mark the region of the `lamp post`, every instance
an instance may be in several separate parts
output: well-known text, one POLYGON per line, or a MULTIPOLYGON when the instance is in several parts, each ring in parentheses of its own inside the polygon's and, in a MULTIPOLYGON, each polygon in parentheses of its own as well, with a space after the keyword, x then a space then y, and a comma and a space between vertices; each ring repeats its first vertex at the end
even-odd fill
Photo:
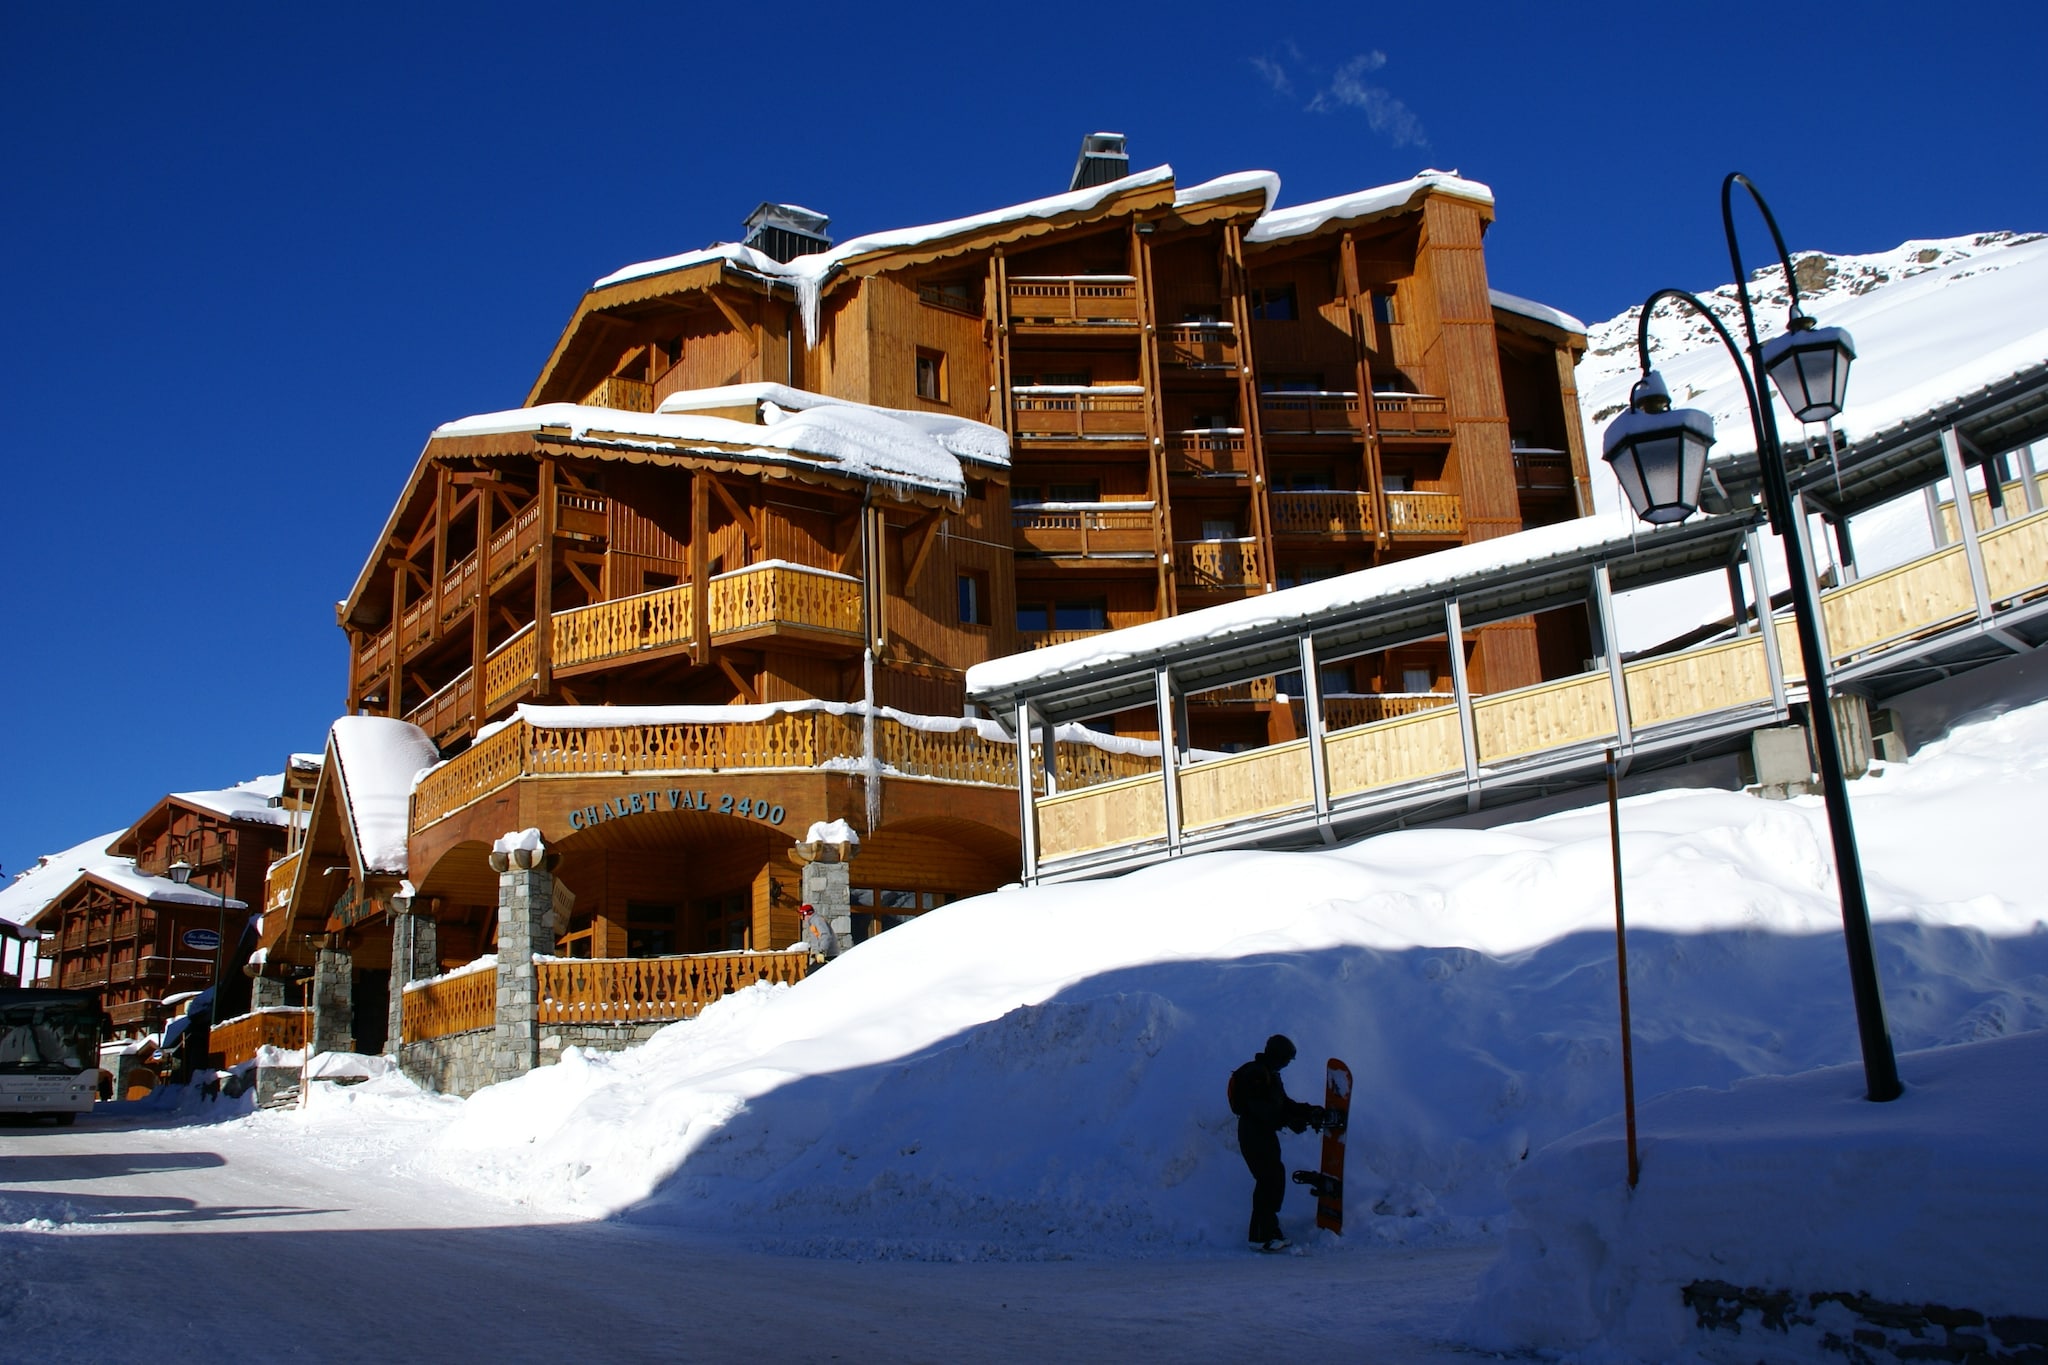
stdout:
MULTIPOLYGON (((1671 409, 1668 388, 1650 365, 1649 320, 1653 308, 1666 298, 1683 302, 1708 322, 1736 364, 1756 441, 1765 504, 1771 526, 1783 544, 1806 683, 1809 713, 1835 862, 1868 1099, 1887 1102, 1903 1093, 1884 1013, 1862 873, 1828 689, 1828 663, 1820 632, 1820 605, 1803 536, 1799 533, 1775 417, 1764 383, 1767 374, 1800 422, 1828 421, 1841 411, 1854 342, 1840 328, 1820 328, 1801 311, 1797 283, 1779 227, 1760 193, 1744 174, 1732 173, 1722 182, 1722 219, 1746 334, 1748 362, 1725 326, 1695 295, 1662 288, 1644 302, 1638 325, 1638 352, 1642 375, 1632 390, 1629 407, 1605 432, 1604 454, 1639 518, 1657 524, 1683 520, 1697 508, 1708 448, 1714 441, 1712 418, 1703 411, 1671 409), (1786 277, 1790 311, 1786 333, 1761 345, 1733 221, 1733 191, 1737 183, 1747 190, 1768 225, 1786 277)), ((1758 604, 1768 630, 1768 603, 1758 604)))
MULTIPOLYGON (((222 955, 224 946, 225 920, 227 899, 224 868, 222 886, 217 890, 220 899, 212 976, 212 987, 215 997, 215 1008, 219 1006, 218 987, 220 983, 222 955)), ((174 882, 181 886, 187 886, 195 867, 181 858, 167 867, 167 873, 174 882)))

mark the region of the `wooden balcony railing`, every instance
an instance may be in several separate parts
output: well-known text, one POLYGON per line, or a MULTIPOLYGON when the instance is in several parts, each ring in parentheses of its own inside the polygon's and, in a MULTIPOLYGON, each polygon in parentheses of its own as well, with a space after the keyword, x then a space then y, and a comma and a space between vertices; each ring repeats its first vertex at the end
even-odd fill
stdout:
POLYGON ((1176 583, 1182 588, 1194 591, 1240 591, 1264 586, 1266 576, 1257 540, 1245 539, 1222 541, 1209 540, 1177 543, 1174 550, 1176 583))
POLYGON ((477 556, 473 553, 451 566, 443 575, 439 596, 439 613, 441 626, 445 627, 459 617, 476 597, 479 572, 477 556))
POLYGON ((622 658, 652 650, 689 644, 694 634, 694 594, 690 584, 680 585, 555 613, 552 622, 552 663, 558 669, 622 658))
POLYGON ((1270 497, 1274 533, 1278 535, 1327 537, 1369 534, 1374 528, 1373 500, 1370 494, 1356 491, 1326 491, 1322 492, 1275 492, 1270 497))
POLYGON ((1563 450, 1516 447, 1511 452, 1518 490, 1526 492, 1565 492, 1574 487, 1569 453, 1563 450))
POLYGON ((1447 402, 1444 398, 1427 395, 1376 392, 1372 396, 1375 424, 1382 438, 1446 438, 1452 434, 1447 402))
POLYGON ((1322 697, 1322 709, 1325 726, 1332 731, 1389 720, 1454 705, 1455 697, 1447 693, 1418 693, 1412 694, 1344 695, 1322 697))
POLYGON ((402 1042, 413 1043, 494 1026, 496 1021, 497 972, 491 967, 404 987, 401 1028, 402 1042))
POLYGON ((493 712, 528 690, 538 675, 538 640, 533 623, 529 622, 491 652, 485 664, 485 711, 493 712))
POLYGON ((1013 544, 1018 551, 1058 557, 1135 556, 1150 558, 1154 551, 1155 504, 1149 501, 1114 503, 1053 503, 1013 505, 1013 544))
POLYGON ((536 962, 537 1016, 540 1023, 621 1024, 689 1019, 724 996, 760 982, 794 984, 804 979, 810 958, 806 951, 786 952, 732 953, 628 959, 545 960, 536 962))
POLYGON ((1359 393, 1351 392, 1294 392, 1272 391, 1263 393, 1259 397, 1261 419, 1266 431, 1277 434, 1359 436, 1366 431, 1366 420, 1359 393))
POLYGON ((232 1067, 255 1059, 259 1049, 265 1046, 294 1051, 305 1046, 310 1011, 302 1008, 268 1007, 257 1011, 213 1024, 210 1033, 209 1050, 222 1053, 225 1066, 232 1067))
POLYGON ((1198 477, 1243 476, 1250 472, 1251 462, 1247 437, 1242 429, 1231 428, 1179 432, 1166 437, 1166 449, 1169 474, 1198 477))
POLYGON ((646 381, 614 376, 598 384, 585 398, 584 405, 629 412, 648 413, 654 411, 653 385, 646 381))
POLYGON ((1132 327, 1139 322, 1139 302, 1136 278, 1119 275, 1091 275, 1087 276, 1011 276, 1008 287, 1010 320, 1014 325, 1099 326, 1132 327))
POLYGON ((1190 368, 1232 368, 1238 364, 1239 348, 1234 327, 1228 322, 1180 323, 1162 330, 1160 356, 1162 363, 1190 368))
POLYGON ((437 744, 444 744, 464 731, 474 718, 473 681, 472 670, 465 669, 460 675, 406 713, 404 719, 424 730, 437 744))
POLYGON ((1145 432, 1145 399, 1141 389, 1122 385, 1091 388, 1072 386, 1037 386, 1012 389, 1012 410, 1015 429, 1020 438, 1083 440, 1096 439, 1141 440, 1145 432))
POLYGON ((918 292, 920 301, 931 306, 977 318, 982 317, 982 296, 980 292, 966 293, 953 292, 934 284, 919 285, 918 292))
POLYGON ((777 563, 755 566, 714 577, 708 586, 707 605, 711 634, 716 635, 783 626, 833 633, 859 639, 862 632, 860 582, 847 576, 795 565, 777 563))
POLYGON ((1462 501, 1457 494, 1429 491, 1390 492, 1386 495, 1390 533, 1397 537, 1455 537, 1463 534, 1462 501))
POLYGON ((1019 640, 1025 649, 1034 650, 1079 639, 1092 637, 1104 634, 1107 628, 1096 629, 1045 630, 1041 631, 1018 631, 1019 640))

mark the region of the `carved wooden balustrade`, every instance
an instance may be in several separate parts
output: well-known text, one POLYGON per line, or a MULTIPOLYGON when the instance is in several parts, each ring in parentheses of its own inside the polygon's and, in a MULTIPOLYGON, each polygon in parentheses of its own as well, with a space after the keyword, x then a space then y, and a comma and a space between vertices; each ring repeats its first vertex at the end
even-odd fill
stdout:
POLYGON ((726 995, 760 982, 794 984, 804 979, 810 958, 806 951, 731 953, 627 959, 541 959, 535 965, 538 992, 537 1019, 541 1024, 624 1024, 686 1020, 726 995))
POLYGON ((1012 389, 1013 426, 1019 438, 1076 440, 1106 438, 1141 440, 1145 434, 1145 395, 1116 388, 1101 393, 1062 385, 1012 389))
POLYGON ((1456 699, 1449 693, 1417 693, 1413 694, 1327 695, 1321 698, 1325 728, 1334 731, 1396 718, 1454 705, 1456 699))
POLYGON ((538 659, 538 638, 532 623, 528 623, 494 650, 487 658, 485 668, 485 710, 494 711, 527 690, 537 675, 538 659))
POLYGON ((691 585, 683 584, 629 597, 568 609, 552 615, 552 663, 556 669, 627 657, 637 653, 691 643, 694 632, 694 594, 691 585))
POLYGON ((1019 642, 1025 649, 1034 650, 1106 633, 1104 629, 1071 629, 1067 630, 1018 631, 1019 642))
POLYGON ((1376 427, 1381 436, 1391 438, 1430 438, 1449 437, 1452 433, 1447 401, 1441 397, 1394 393, 1374 393, 1372 399, 1376 427))
POLYGON ((1403 491, 1387 493, 1389 532, 1396 536, 1453 537, 1463 534, 1462 500, 1457 494, 1429 491, 1403 491))
POLYGON ((1359 436, 1366 430, 1366 419, 1359 394, 1352 392, 1299 392, 1269 391, 1259 396, 1261 420, 1266 431, 1278 434, 1359 436))
POLYGON ((310 1011, 302 1008, 268 1007, 211 1025, 209 1049, 223 1054, 224 1065, 229 1068, 254 1059, 259 1049, 265 1046, 294 1051, 305 1046, 310 1011))
POLYGON ((1091 276, 1010 276, 1008 287, 1010 318, 1014 325, 1095 326, 1135 326, 1139 320, 1139 300, 1136 280, 1129 276, 1095 275, 1091 276))
POLYGON ((403 1042, 413 1043, 494 1026, 496 1021, 497 973, 494 966, 404 987, 401 1033, 403 1042))
POLYGON ((1333 536, 1355 536, 1370 533, 1374 527, 1373 499, 1369 493, 1350 491, 1319 491, 1315 492, 1273 492, 1270 497, 1274 533, 1280 535, 1328 537, 1333 536))
POLYGON ((1257 540, 1240 540, 1180 542, 1174 548, 1176 582, 1182 588, 1194 591, 1234 591, 1264 587, 1265 575, 1261 553, 1257 540))
POLYGON ((848 635, 858 640, 862 632, 860 582, 843 575, 791 565, 764 565, 718 576, 708 585, 707 610, 713 636, 774 626, 791 626, 848 635))
POLYGON ((584 405, 628 412, 649 413, 654 411, 653 385, 649 381, 612 376, 598 384, 585 398, 584 405))

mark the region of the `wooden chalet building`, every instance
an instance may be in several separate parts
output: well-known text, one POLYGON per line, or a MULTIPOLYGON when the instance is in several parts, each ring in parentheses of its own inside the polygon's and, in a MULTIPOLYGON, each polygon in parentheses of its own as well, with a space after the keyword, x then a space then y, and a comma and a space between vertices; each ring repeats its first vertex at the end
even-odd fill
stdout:
POLYGON ((90 843, 25 875, 45 883, 24 926, 41 933, 45 983, 59 988, 99 990, 115 1026, 137 1032, 156 1031, 166 1020, 165 998, 206 989, 222 979, 216 1019, 246 1012, 251 991, 241 966, 248 953, 243 933, 262 898, 270 866, 285 851, 292 832, 284 779, 274 776, 223 790, 166 795, 127 830, 90 843), (171 868, 180 862, 191 869, 185 884, 172 878, 171 868))
MULTIPOLYGON (((280 965, 346 953, 350 972, 391 971, 394 912, 431 920, 437 947, 398 971, 413 978, 491 950, 501 894, 490 847, 506 831, 536 827, 558 859, 557 953, 606 961, 780 948, 797 940, 800 873, 790 849, 814 823, 846 819, 862 836, 850 875, 856 935, 1017 876, 1016 748, 989 724, 963 720, 966 667, 1002 655, 1579 515, 1590 509, 1573 373, 1585 336, 1570 317, 1489 290, 1482 243, 1494 209, 1486 187, 1443 173, 1296 208, 1274 208, 1278 178, 1254 172, 1181 189, 1169 168, 1127 175, 1120 137, 1093 136, 1066 193, 969 218, 830 244, 821 214, 765 203, 748 221, 748 240, 628 267, 595 283, 581 300, 519 409, 451 422, 431 435, 337 614, 350 643, 347 712, 411 726, 442 762, 413 785, 348 785, 413 742, 382 731, 385 758, 329 753, 304 857, 279 866, 264 949, 280 965), (374 858, 364 802, 404 805, 403 857, 374 858)), ((1464 640, 1473 686, 1502 690, 1540 679, 1546 653, 1578 665, 1587 643, 1510 621, 1464 640)), ((1197 742, 1222 750, 1287 736, 1299 722, 1281 679, 1195 701, 1197 742)), ((1448 689, 1449 651, 1438 647, 1365 660, 1322 685, 1366 708, 1448 689)), ((1058 769, 1077 784, 1130 771, 1156 727, 1148 711, 1117 718, 1115 736, 1058 742, 1058 769)))

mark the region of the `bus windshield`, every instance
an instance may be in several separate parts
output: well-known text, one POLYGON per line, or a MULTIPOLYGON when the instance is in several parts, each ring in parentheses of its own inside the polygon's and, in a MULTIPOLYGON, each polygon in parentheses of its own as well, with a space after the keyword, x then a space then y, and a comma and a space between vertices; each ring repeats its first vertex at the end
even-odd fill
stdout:
POLYGON ((0 1000, 0 1074, 71 1074, 97 1067, 102 1016, 96 1000, 72 998, 44 1001, 22 999, 23 991, 11 1000, 0 1000))

